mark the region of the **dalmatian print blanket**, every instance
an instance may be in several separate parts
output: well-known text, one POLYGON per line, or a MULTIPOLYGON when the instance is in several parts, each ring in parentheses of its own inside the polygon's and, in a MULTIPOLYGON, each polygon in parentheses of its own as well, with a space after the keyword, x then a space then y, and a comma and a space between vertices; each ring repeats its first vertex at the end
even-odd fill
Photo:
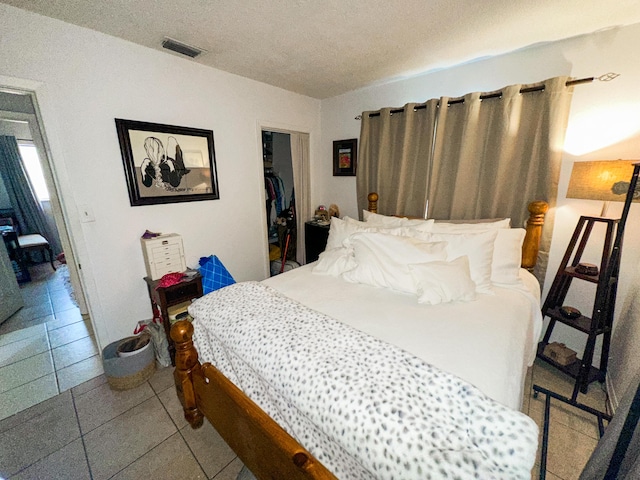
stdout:
POLYGON ((385 343, 311 309, 258 282, 243 282, 213 292, 195 301, 188 310, 194 318, 194 340, 201 362, 211 362, 340 479, 529 479, 537 451, 538 428, 533 420, 494 401, 469 384, 392 345, 385 343))

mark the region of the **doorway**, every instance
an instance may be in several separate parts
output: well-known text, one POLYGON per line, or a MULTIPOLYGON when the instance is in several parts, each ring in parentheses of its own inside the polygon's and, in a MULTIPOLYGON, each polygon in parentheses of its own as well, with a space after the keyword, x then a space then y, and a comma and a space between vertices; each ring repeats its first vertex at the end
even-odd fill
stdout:
POLYGON ((304 264, 304 222, 309 216, 309 134, 292 131, 263 128, 261 132, 262 138, 262 158, 264 173, 267 237, 269 257, 269 271, 271 276, 283 273, 304 264))
MULTIPOLYGON (((64 257, 59 256, 52 265, 35 253, 27 264, 30 279, 22 283, 17 291, 24 305, 0 325, 0 420, 101 374, 103 370, 97 340, 93 330, 66 226, 45 140, 40 123, 35 95, 31 92, 0 88, 0 135, 10 136, 12 145, 17 145, 18 155, 40 206, 46 213, 44 222, 49 222, 47 238, 55 254, 64 252, 64 257), (16 376, 15 371, 25 372, 16 376)), ((0 181, 0 206, 13 211, 18 195, 9 195, 4 181, 0 181)))
MULTIPOLYGON (((52 239, 48 239, 55 253, 64 253, 63 261, 68 265, 70 285, 73 289, 77 304, 82 314, 89 314, 79 274, 79 266, 76 262, 64 219, 63 212, 49 157, 48 151, 38 115, 35 95, 31 92, 0 88, 0 134, 15 136, 24 164, 27 168, 27 173, 43 209, 52 239)), ((3 195, 3 188, 0 188, 0 204, 9 202, 8 198, 3 195)))

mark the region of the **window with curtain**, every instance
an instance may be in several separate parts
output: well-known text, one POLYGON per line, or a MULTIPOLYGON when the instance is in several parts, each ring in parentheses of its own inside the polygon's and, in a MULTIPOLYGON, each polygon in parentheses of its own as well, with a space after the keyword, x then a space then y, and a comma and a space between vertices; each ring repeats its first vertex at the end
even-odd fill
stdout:
MULTIPOLYGON (((428 203, 428 218, 462 219, 511 217, 513 226, 521 226, 527 217, 526 204, 533 200, 546 200, 551 207, 555 206, 563 145, 573 88, 565 86, 569 77, 557 77, 532 85, 514 85, 503 88, 500 92, 472 93, 456 99, 445 97, 430 100, 421 106, 425 116, 414 115, 418 106, 410 103, 401 109, 383 109, 377 112, 363 112, 362 117, 359 166, 357 182, 359 209, 364 208, 367 193, 375 190, 380 196, 379 211, 386 214, 422 215, 428 203)), ((553 224, 552 212, 546 222, 540 249, 538 276, 545 270, 553 224)))
POLYGON ((8 197, 17 219, 21 235, 40 233, 48 240, 54 253, 57 254, 61 252, 61 248, 58 236, 48 223, 44 211, 28 173, 15 137, 11 136, 0 135, 0 175, 6 188, 8 197))

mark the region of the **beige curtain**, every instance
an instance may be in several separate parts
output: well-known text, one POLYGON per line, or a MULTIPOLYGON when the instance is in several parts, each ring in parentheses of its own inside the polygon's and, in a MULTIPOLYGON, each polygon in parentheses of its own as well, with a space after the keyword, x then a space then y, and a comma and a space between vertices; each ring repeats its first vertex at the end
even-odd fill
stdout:
POLYGON ((305 220, 313 216, 310 199, 310 170, 309 147, 309 134, 301 133, 291 132, 290 137, 294 186, 296 205, 296 235, 297 239, 296 246, 296 261, 302 265, 305 263, 305 251, 304 224, 305 220))
POLYGON ((362 116, 357 173, 357 193, 359 214, 368 207, 367 196, 370 192, 376 192, 380 195, 378 211, 383 214, 401 214, 424 217, 425 212, 430 161, 437 108, 437 100, 433 99, 422 105, 412 103, 405 105, 403 109, 386 108, 376 112, 364 112, 362 116))
POLYGON ((429 218, 446 219, 459 219, 511 217, 513 226, 522 226, 528 215, 525 206, 531 200, 546 200, 552 208, 547 216, 537 268, 538 279, 546 269, 553 225, 553 208, 556 203, 557 189, 561 163, 562 150, 573 88, 565 86, 568 77, 556 77, 534 85, 514 85, 504 88, 498 98, 481 99, 482 93, 472 93, 464 96, 464 102, 448 105, 450 99, 445 97, 440 100, 432 162, 432 173, 429 184, 429 218), (545 90, 526 93, 519 93, 523 88, 543 86, 545 90))

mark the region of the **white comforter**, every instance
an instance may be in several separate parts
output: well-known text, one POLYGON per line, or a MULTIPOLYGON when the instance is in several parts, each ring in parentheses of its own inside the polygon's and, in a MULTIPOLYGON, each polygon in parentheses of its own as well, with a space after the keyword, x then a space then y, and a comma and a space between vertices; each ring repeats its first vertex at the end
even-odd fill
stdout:
POLYGON ((525 270, 521 270, 522 286, 494 287, 495 295, 478 294, 475 301, 464 303, 445 303, 437 305, 418 304, 415 295, 405 295, 385 289, 350 283, 335 277, 311 274, 313 263, 263 281, 268 285, 311 308, 382 340, 397 346, 441 369, 451 373, 470 383, 495 400, 514 409, 520 409, 526 370, 533 363, 542 326, 539 285, 536 279, 525 270))
POLYGON ((300 304, 259 283, 245 282, 216 291, 194 302, 189 309, 195 325, 194 340, 202 362, 210 361, 291 434, 339 478, 420 479, 446 473, 446 478, 529 479, 537 446, 537 427, 530 418, 491 399, 469 384, 434 367, 397 347, 372 337, 300 304))

